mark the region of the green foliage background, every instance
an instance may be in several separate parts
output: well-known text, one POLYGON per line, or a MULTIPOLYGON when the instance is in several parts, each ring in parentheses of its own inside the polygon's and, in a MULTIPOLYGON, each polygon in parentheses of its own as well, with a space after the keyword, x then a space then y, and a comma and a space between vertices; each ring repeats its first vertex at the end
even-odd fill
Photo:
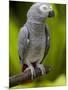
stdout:
MULTIPOLYGON (((46 76, 41 77, 35 80, 31 83, 27 84, 19 85, 15 87, 12 88, 22 88, 35 87, 50 86, 65 85, 66 81, 65 78, 66 80, 66 5, 62 4, 52 4, 53 8, 55 12, 55 17, 53 18, 49 18, 44 22, 47 23, 50 29, 50 34, 51 40, 49 52, 44 61, 42 62, 45 64, 49 65, 53 67, 53 70, 46 76)), ((21 27, 23 26, 27 19, 26 14, 29 8, 32 4, 31 2, 24 2, 10 1, 9 4, 10 7, 9 12, 9 17, 10 15, 9 20, 9 73, 10 71, 9 76, 10 76, 21 73, 20 61, 18 55, 18 34, 21 27)))

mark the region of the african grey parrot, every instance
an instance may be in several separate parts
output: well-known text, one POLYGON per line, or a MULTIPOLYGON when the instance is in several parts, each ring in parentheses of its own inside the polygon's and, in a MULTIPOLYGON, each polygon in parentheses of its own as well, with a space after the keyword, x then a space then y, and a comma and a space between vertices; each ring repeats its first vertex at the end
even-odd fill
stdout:
POLYGON ((23 27, 20 29, 18 41, 18 50, 20 61, 23 66, 23 70, 25 71, 29 69, 31 70, 32 79, 33 81, 33 77, 35 74, 34 66, 35 67, 41 68, 40 69, 42 73, 43 75, 45 71, 43 63, 42 65, 41 63, 46 55, 48 51, 49 47, 50 40, 48 39, 50 39, 49 34, 48 26, 45 24, 44 25, 44 20, 45 20, 49 17, 53 17, 54 15, 54 11, 52 9, 51 5, 48 3, 34 3, 30 8, 27 13, 27 20, 23 27))

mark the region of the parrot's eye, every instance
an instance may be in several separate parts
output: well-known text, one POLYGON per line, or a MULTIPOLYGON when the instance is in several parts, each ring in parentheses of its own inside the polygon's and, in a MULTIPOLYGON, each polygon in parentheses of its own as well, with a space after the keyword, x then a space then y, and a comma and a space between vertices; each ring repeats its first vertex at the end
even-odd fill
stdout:
POLYGON ((48 7, 46 5, 42 5, 41 7, 40 5, 40 11, 45 12, 48 7))

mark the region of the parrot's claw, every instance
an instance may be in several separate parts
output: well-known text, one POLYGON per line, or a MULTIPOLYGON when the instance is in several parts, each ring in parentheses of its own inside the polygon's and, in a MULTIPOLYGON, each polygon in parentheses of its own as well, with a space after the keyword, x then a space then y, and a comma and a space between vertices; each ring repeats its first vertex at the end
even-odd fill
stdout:
POLYGON ((24 70, 26 71, 30 69, 31 71, 31 80, 33 80, 36 75, 35 72, 34 68, 31 64, 29 67, 24 70))
POLYGON ((45 69, 43 64, 37 64, 37 68, 41 68, 40 69, 43 76, 45 72, 46 73, 45 69))

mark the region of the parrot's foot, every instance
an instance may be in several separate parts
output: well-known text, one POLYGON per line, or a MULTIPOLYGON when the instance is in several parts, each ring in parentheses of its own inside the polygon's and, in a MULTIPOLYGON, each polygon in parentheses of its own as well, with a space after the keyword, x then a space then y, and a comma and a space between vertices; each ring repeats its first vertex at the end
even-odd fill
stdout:
POLYGON ((31 64, 29 67, 24 70, 26 71, 30 69, 31 71, 31 80, 33 80, 34 76, 36 76, 34 68, 31 64))
POLYGON ((37 68, 40 68, 42 75, 47 72, 45 70, 45 69, 43 64, 37 64, 37 68))

